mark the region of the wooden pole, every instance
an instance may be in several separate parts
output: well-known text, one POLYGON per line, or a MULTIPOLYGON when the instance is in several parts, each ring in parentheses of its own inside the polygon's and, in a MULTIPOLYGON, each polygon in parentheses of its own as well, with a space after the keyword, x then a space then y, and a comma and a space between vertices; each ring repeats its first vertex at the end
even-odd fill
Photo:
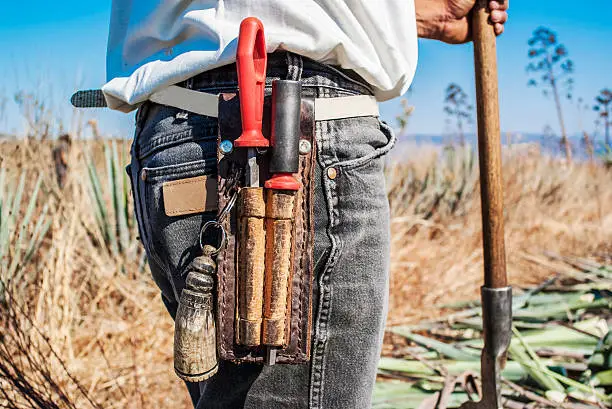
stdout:
POLYGON ((480 169, 484 259, 484 285, 481 289, 484 347, 481 356, 481 373, 482 397, 479 402, 469 401, 461 405, 461 409, 503 409, 501 373, 505 363, 505 358, 512 334, 512 290, 507 285, 504 238, 503 190, 501 145, 496 52, 496 40, 493 27, 489 22, 489 13, 486 8, 488 0, 478 0, 473 13, 472 29, 474 44, 480 169))
POLYGON ((476 84, 479 158, 480 168, 483 236, 485 287, 492 288, 507 287, 504 233, 503 189, 500 126, 499 111, 496 44, 496 39, 493 27, 489 22, 489 14, 487 10, 487 0, 478 0, 476 7, 473 12, 473 30, 476 84))

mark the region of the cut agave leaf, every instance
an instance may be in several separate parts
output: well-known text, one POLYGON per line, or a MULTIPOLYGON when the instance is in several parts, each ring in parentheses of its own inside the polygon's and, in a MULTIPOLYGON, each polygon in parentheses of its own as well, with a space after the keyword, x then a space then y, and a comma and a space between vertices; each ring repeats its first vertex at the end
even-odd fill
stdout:
POLYGON ((459 349, 451 345, 420 335, 405 330, 400 327, 391 329, 393 333, 403 336, 409 340, 427 348, 434 350, 441 355, 451 359, 463 361, 474 361, 480 359, 480 355, 478 352, 459 349))
MULTIPOLYGON (((379 363, 379 369, 394 372, 402 372, 411 375, 431 376, 436 375, 435 371, 423 363, 419 361, 382 357, 379 363)), ((480 361, 461 361, 445 360, 443 361, 432 361, 427 363, 437 368, 440 367, 444 368, 452 375, 458 375, 467 371, 478 372, 480 368, 480 361)), ((516 382, 527 379, 527 373, 518 362, 512 361, 508 361, 502 373, 506 379, 516 382)))
POLYGON ((593 385, 596 386, 612 386, 612 369, 600 372, 593 376, 593 385))
POLYGON ((590 369, 596 372, 599 371, 606 371, 612 369, 612 331, 609 331, 598 343, 593 354, 589 360, 588 364, 590 369))
MULTIPOLYGON (((434 393, 425 391, 415 386, 411 386, 403 382, 389 381, 391 382, 377 382, 374 389, 372 409, 413 409, 417 407, 426 399, 434 395, 434 393)), ((457 407, 462 403, 468 400, 467 394, 463 393, 453 393, 449 402, 449 407, 457 407)))

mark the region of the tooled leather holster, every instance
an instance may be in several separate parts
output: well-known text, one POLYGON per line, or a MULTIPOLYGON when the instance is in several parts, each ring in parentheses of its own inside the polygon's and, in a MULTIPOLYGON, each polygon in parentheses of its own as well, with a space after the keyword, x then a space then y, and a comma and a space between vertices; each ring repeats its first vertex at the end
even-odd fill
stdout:
MULTIPOLYGON (((297 364, 309 361, 310 357, 313 275, 314 223, 313 215, 314 185, 313 181, 315 165, 316 141, 314 137, 314 100, 302 97, 301 113, 300 140, 308 141, 309 150, 303 149, 299 158, 299 172, 295 176, 302 186, 297 196, 294 211, 294 227, 292 249, 292 268, 289 283, 290 315, 287 344, 277 352, 276 364, 297 364)), ((265 355, 265 346, 249 347, 236 344, 237 290, 237 240, 238 226, 235 208, 223 222, 227 235, 226 244, 217 257, 218 270, 217 291, 217 320, 218 350, 220 358, 238 363, 242 362, 263 363, 265 355)), ((244 184, 243 172, 246 162, 245 149, 236 149, 226 155, 218 148, 218 208, 224 209, 229 200, 244 184)), ((218 122, 218 145, 223 141, 228 140, 232 142, 239 137, 242 131, 239 99, 236 94, 222 94, 219 99, 218 122)), ((270 134, 270 97, 266 97, 264 107, 263 133, 267 138, 270 134)), ((266 155, 261 155, 260 159, 261 179, 267 179, 266 155)))

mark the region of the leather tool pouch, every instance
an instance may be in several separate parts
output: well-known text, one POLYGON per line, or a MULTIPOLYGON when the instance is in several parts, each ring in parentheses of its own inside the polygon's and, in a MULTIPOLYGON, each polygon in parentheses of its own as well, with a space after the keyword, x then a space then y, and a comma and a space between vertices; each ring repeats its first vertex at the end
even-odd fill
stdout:
MULTIPOLYGON (((285 345, 277 351, 276 364, 294 364, 307 362, 310 358, 310 343, 312 304, 314 230, 313 214, 314 186, 313 182, 316 151, 314 133, 314 104, 312 99, 303 98, 301 110, 301 140, 306 140, 310 148, 309 152, 300 154, 299 165, 299 172, 296 177, 302 186, 295 199, 293 234, 288 295, 288 309, 290 313, 285 345)), ((217 257, 218 270, 217 293, 217 320, 218 350, 220 358, 236 362, 251 362, 264 363, 265 346, 251 347, 237 344, 237 293, 238 235, 237 204, 223 221, 223 226, 228 234, 226 244, 217 257)), ((218 204, 220 213, 232 197, 245 184, 244 171, 246 160, 246 149, 235 149, 226 155, 218 148, 218 204)), ((239 98, 234 94, 222 94, 219 99, 218 121, 219 127, 218 145, 225 140, 233 141, 241 135, 240 109, 239 98)), ((270 97, 266 97, 264 107, 263 132, 266 137, 270 137, 270 97)), ((266 154, 259 156, 260 181, 262 183, 269 178, 266 154)))

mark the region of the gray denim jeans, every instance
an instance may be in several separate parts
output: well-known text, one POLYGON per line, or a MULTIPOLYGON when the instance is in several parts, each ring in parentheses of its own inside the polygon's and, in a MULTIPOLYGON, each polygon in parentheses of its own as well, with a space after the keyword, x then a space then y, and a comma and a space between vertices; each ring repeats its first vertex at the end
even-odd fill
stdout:
MULTIPOLYGON (((199 409, 285 409, 369 409, 381 347, 388 301, 389 234, 389 212, 383 173, 383 157, 391 148, 395 140, 392 130, 375 116, 317 122, 315 127, 318 149, 315 196, 315 272, 311 360, 309 364, 267 366, 221 362, 218 373, 207 381, 188 386, 195 407, 199 409)), ((140 236, 146 250, 153 278, 161 290, 164 303, 172 316, 176 313, 178 297, 185 284, 184 269, 199 251, 198 237, 201 226, 215 216, 213 212, 173 217, 166 216, 163 208, 162 183, 167 181, 216 173, 217 119, 180 111, 175 108, 146 103, 138 112, 131 164, 128 169, 131 179, 140 236)), ((370 93, 367 85, 339 70, 290 54, 271 54, 268 66, 268 86, 274 78, 301 79, 305 96, 332 97, 370 93)), ((183 86, 208 92, 232 92, 237 88, 234 68, 205 73, 185 82, 183 86)))

